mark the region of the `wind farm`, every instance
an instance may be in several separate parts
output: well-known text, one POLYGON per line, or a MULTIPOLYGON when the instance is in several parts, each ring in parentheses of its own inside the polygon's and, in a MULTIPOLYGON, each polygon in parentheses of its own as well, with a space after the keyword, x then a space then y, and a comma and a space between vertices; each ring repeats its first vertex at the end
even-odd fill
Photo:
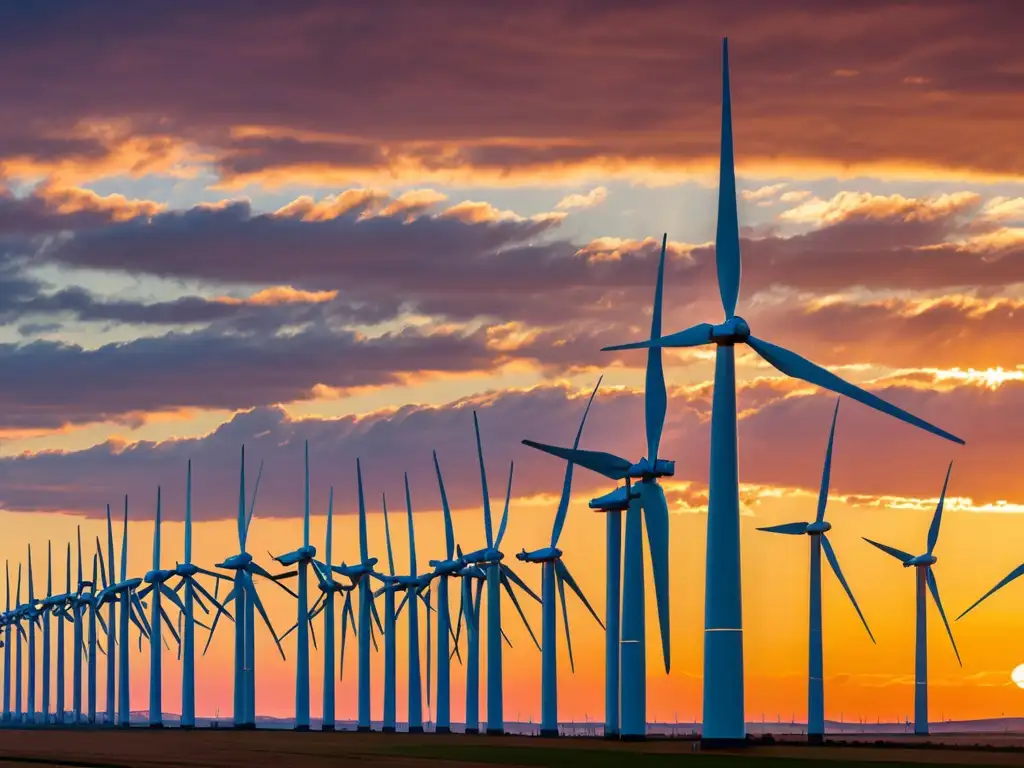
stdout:
MULTIPOLYGON (((1019 613, 1001 591, 1024 574, 1023 564, 985 591, 1006 567, 995 553, 1014 529, 1015 501, 978 492, 978 477, 1009 483, 985 456, 984 429, 1012 439, 1012 410, 967 419, 943 402, 975 369, 947 371, 950 343, 907 342, 901 329, 883 336, 896 351, 878 371, 857 358, 877 316, 919 317, 955 305, 938 294, 907 300, 908 283, 934 279, 937 218, 985 210, 992 238, 1012 238, 1019 205, 1008 191, 986 203, 945 193, 924 213, 894 195, 824 201, 817 191, 745 186, 747 170, 771 155, 742 121, 757 84, 743 47, 721 38, 715 76, 694 72, 715 90, 716 170, 701 201, 715 216, 713 241, 682 246, 660 227, 633 251, 623 236, 539 259, 557 298, 520 286, 516 262, 535 258, 566 219, 603 203, 565 198, 545 212, 522 215, 472 200, 434 215, 442 194, 419 188, 288 204, 262 219, 266 228, 249 242, 252 273, 279 220, 322 225, 326 243, 339 216, 357 219, 368 251, 393 215, 415 241, 428 215, 452 232, 477 224, 497 244, 505 228, 522 228, 520 238, 460 267, 458 242, 445 251, 451 270, 416 274, 430 298, 410 304, 370 290, 343 296, 361 325, 338 349, 324 345, 308 357, 282 352, 273 374, 351 355, 345 387, 317 386, 268 415, 256 401, 229 426, 173 437, 193 406, 167 395, 160 416, 110 416, 155 437, 132 444, 112 438, 80 459, 119 469, 63 478, 67 450, 39 450, 55 469, 45 481, 28 451, 0 462, 0 515, 29 517, 5 499, 45 498, 52 526, 11 525, 0 627, 3 681, 0 759, 109 761, 118 748, 140 765, 218 764, 452 761, 541 765, 722 758, 926 762, 940 749, 980 765, 999 748, 1024 765, 1024 724, 1009 707, 965 702, 962 690, 1003 702, 1024 683, 1024 658, 1016 670, 995 668, 977 625, 1011 628, 1019 613), (914 255, 890 285, 874 281, 869 253, 891 243, 882 226, 912 225, 914 255), (366 370, 387 367, 415 334, 437 345, 386 380, 412 405, 383 400, 366 370), (830 282, 822 265, 804 268, 799 289, 787 289, 788 270, 817 247, 848 282, 830 282), (841 246, 820 228, 804 243, 803 216, 838 222, 841 246), (468 358, 454 373, 433 368, 450 343, 468 358), (487 392, 453 396, 476 383, 476 365, 490 366, 487 392), (373 343, 386 350, 363 367, 355 347, 373 343), (558 317, 587 299, 590 307, 567 329, 558 317), (755 209, 794 205, 767 225, 755 209), (871 307, 867 320, 840 306, 844 301, 871 307), (557 331, 528 328, 527 309, 557 331), (557 385, 541 384, 537 371, 557 371, 557 385), (924 550, 905 543, 924 532, 924 550), (488 320, 501 307, 513 320, 488 320)), ((314 268, 302 281, 252 300, 206 291, 203 322, 257 347, 267 306, 289 318, 265 344, 287 346, 327 316, 342 290, 323 288, 314 268), (226 320, 242 304, 253 315, 226 320)), ((165 213, 155 206, 137 220, 85 197, 53 205, 52 215, 122 216, 121 230, 95 248, 150 253, 142 244, 165 213)), ((285 155, 305 141, 336 142, 318 127, 293 131, 255 124, 231 128, 240 170, 268 145, 285 155)), ((183 241, 209 226, 230 242, 218 203, 205 203, 168 225, 183 241)), ((259 373, 210 361, 224 403, 259 373)), ((963 298, 975 314, 1013 312, 992 283, 963 298)), ((385 254, 354 251, 345 255, 353 275, 399 270, 385 254)), ((512 138, 477 150, 499 168, 505 153, 552 150, 512 138)), ((977 223, 941 236, 963 259, 977 252, 977 223)), ((98 234, 85 233, 62 264, 85 258, 98 234)), ((152 325, 199 304, 168 299, 152 325)), ((972 394, 972 404, 1005 386, 991 377, 972 394)), ((124 291, 171 290, 155 280, 124 291)), ((64 246, 41 235, 38 253, 64 246)), ((200 176, 180 169, 182 190, 200 176)), ((209 267, 216 285, 236 279, 209 267)), ((1010 256, 985 262, 1009 271, 1010 256)))

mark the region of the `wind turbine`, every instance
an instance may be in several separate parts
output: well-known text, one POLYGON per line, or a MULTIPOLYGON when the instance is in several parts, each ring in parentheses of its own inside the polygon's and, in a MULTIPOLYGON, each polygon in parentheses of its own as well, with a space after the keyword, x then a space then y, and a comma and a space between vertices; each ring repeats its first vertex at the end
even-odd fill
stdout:
POLYGON ((4 678, 3 701, 3 711, 2 718, 3 722, 10 722, 11 718, 10 698, 11 694, 11 657, 11 637, 12 627, 10 577, 9 560, 5 560, 6 592, 6 607, 3 615, 4 621, 4 678))
POLYGON ((34 724, 36 712, 36 679, 35 628, 39 621, 38 617, 39 613, 35 597, 32 566, 31 544, 29 544, 27 552, 28 590, 28 601, 25 611, 25 616, 28 621, 28 659, 27 682, 27 712, 25 721, 34 724))
MULTIPOLYGON (((541 736, 558 736, 557 701, 557 646, 556 583, 562 608, 563 620, 571 667, 574 672, 574 666, 565 595, 566 583, 579 598, 602 627, 604 626, 580 589, 562 559, 562 552, 557 545, 568 512, 574 463, 569 461, 566 468, 561 497, 555 517, 549 546, 528 553, 525 548, 515 556, 521 561, 542 564, 542 711, 541 736)), ((577 450, 588 413, 601 382, 600 378, 588 401, 573 444, 573 451, 577 450)))
POLYGON ((459 613, 454 642, 457 651, 462 624, 465 623, 467 630, 466 693, 466 723, 464 732, 468 734, 479 734, 479 699, 480 677, 479 673, 480 653, 480 613, 483 590, 487 580, 487 576, 483 569, 475 565, 467 565, 457 572, 461 587, 459 613))
POLYGON ((486 548, 466 554, 462 559, 465 564, 480 566, 487 574, 487 734, 504 734, 502 651, 501 644, 503 637, 500 614, 501 588, 506 590, 536 646, 540 647, 511 586, 513 582, 540 604, 541 600, 503 561, 504 555, 499 549, 507 526, 512 475, 510 470, 509 489, 496 540, 492 535, 492 525, 490 503, 477 414, 473 412, 478 461, 480 467, 486 542, 486 548))
POLYGON ((933 553, 939 534, 945 495, 952 466, 950 462, 939 500, 928 532, 927 551, 923 554, 916 556, 866 538, 867 542, 900 561, 904 568, 914 567, 916 571, 916 652, 915 675, 915 712, 914 733, 920 735, 928 735, 927 654, 927 632, 926 587, 931 593, 954 650, 958 663, 963 665, 941 602, 933 567, 937 560, 933 553))
MULTIPOLYGON (((97 684, 97 654, 98 650, 97 633, 97 619, 102 623, 102 618, 99 614, 100 606, 97 599, 98 594, 96 588, 98 576, 98 558, 103 559, 101 553, 93 555, 92 580, 87 582, 81 582, 82 589, 78 597, 76 610, 88 614, 87 679, 87 720, 91 725, 96 722, 97 684), (83 588, 88 587, 88 592, 83 588)), ((100 549, 99 540, 97 536, 97 550, 100 549)))
POLYGON ((83 579, 81 541, 80 525, 77 530, 78 577, 76 591, 69 600, 69 605, 73 622, 73 685, 72 698, 73 722, 77 725, 81 720, 82 659, 84 647, 82 620, 82 611, 84 607, 81 597, 87 583, 83 579))
MULTIPOLYGON (((371 576, 375 576, 374 567, 379 559, 369 557, 366 524, 366 512, 360 462, 357 458, 357 484, 358 488, 360 563, 350 566, 343 563, 339 566, 332 566, 333 571, 349 578, 354 587, 359 587, 359 617, 357 637, 358 643, 358 708, 357 731, 366 732, 371 729, 370 700, 370 643, 372 638, 371 615, 383 635, 383 629, 373 601, 373 595, 369 581, 371 576)), ((344 660, 345 614, 351 611, 350 592, 346 597, 346 603, 342 618, 343 639, 342 648, 342 666, 344 660)))
POLYGON ((639 346, 647 346, 644 404, 648 455, 636 463, 609 453, 560 448, 527 440, 524 444, 587 468, 615 481, 624 480, 626 484, 590 502, 590 508, 606 512, 610 516, 606 523, 607 577, 606 592, 608 626, 606 630, 606 737, 620 736, 625 739, 643 739, 646 735, 646 652, 643 530, 646 526, 666 673, 670 670, 669 545, 668 506, 658 479, 674 475, 674 461, 662 459, 658 455, 667 407, 667 399, 661 348, 652 345, 661 337, 664 271, 668 234, 663 236, 653 303, 650 340, 639 346), (621 636, 619 626, 619 591, 621 516, 626 511, 625 560, 622 572, 621 636))
POLYGON ((852 384, 792 352, 751 335, 749 324, 735 313, 740 287, 740 255, 732 133, 727 40, 723 40, 723 90, 721 156, 718 219, 716 238, 716 262, 719 286, 726 318, 722 325, 703 323, 659 339, 604 348, 608 350, 716 345, 716 364, 712 413, 705 602, 704 692, 702 742, 708 746, 740 744, 745 742, 742 619, 735 374, 735 345, 744 343, 780 372, 843 395, 951 441, 962 444, 963 440, 852 384))
POLYGON ((63 725, 66 721, 65 702, 65 663, 66 659, 64 621, 74 621, 68 613, 73 595, 71 591, 71 545, 68 541, 66 556, 66 586, 65 593, 53 598, 53 611, 57 620, 57 659, 55 704, 56 702, 56 720, 59 725, 63 725))
POLYGON ((42 711, 44 724, 49 723, 50 703, 50 695, 51 641, 50 632, 53 594, 52 587, 52 545, 48 540, 48 548, 47 593, 41 604, 43 645, 42 656, 42 711))
MULTIPOLYGON (((448 579, 457 576, 467 563, 460 553, 455 560, 455 544, 450 509, 436 452, 434 450, 433 458, 438 481, 445 523, 446 541, 446 556, 444 560, 430 560, 429 564, 433 570, 428 577, 429 581, 438 579, 437 636, 437 664, 435 733, 450 733, 450 661, 449 638, 454 636, 451 626, 449 603, 448 579)), ((429 701, 430 686, 428 670, 428 681, 427 692, 429 701)))
POLYGON ((816 517, 813 523, 790 523, 760 528, 759 530, 772 533, 794 535, 808 535, 810 539, 810 583, 808 721, 807 735, 809 743, 822 743, 824 739, 824 709, 821 580, 821 555, 822 549, 834 573, 846 592, 873 643, 875 640, 859 606, 842 572, 836 556, 826 534, 831 528, 831 524, 824 520, 828 498, 835 428, 839 405, 837 400, 830 431, 820 489, 816 517))
POLYGON ((298 586, 297 611, 297 621, 295 709, 295 730, 308 731, 310 718, 309 689, 310 666, 309 661, 309 634, 310 624, 308 598, 308 569, 316 555, 316 548, 310 544, 310 492, 309 469, 309 448, 307 439, 305 443, 305 483, 303 529, 303 544, 301 548, 273 558, 283 566, 297 565, 298 586))
MULTIPOLYGON (((335 730, 335 683, 334 678, 336 651, 335 646, 335 595, 344 590, 344 586, 333 579, 332 560, 333 518, 333 503, 334 489, 330 486, 325 541, 325 562, 322 568, 317 564, 313 565, 318 574, 318 587, 321 592, 321 604, 324 615, 324 653, 322 730, 331 731, 335 730)), ((316 615, 317 607, 310 614, 311 619, 316 615)))
MULTIPOLYGON (((101 591, 97 598, 98 607, 115 600, 119 603, 120 643, 118 647, 118 695, 117 718, 118 726, 122 728, 130 728, 130 689, 129 622, 134 623, 139 630, 140 637, 149 635, 149 631, 140 597, 136 591, 143 582, 143 578, 127 578, 128 534, 128 497, 125 496, 120 569, 120 580, 101 591)), ((114 563, 110 562, 111 582, 114 582, 114 563)))
POLYGON ((203 601, 204 597, 217 611, 217 618, 222 614, 233 620, 222 604, 199 582, 197 575, 202 574, 215 579, 215 584, 228 579, 222 575, 192 564, 192 544, 191 461, 188 460, 183 562, 177 564, 173 573, 180 578, 173 592, 183 591, 182 605, 184 618, 181 633, 181 645, 179 649, 182 660, 182 711, 180 727, 184 729, 195 728, 195 625, 207 626, 195 619, 193 607, 197 604, 208 615, 210 610, 203 601))
MULTIPOLYGON (((404 606, 408 605, 408 673, 407 688, 408 698, 407 717, 409 733, 423 733, 422 704, 422 687, 419 645, 419 625, 418 600, 422 600, 429 607, 429 602, 422 595, 422 591, 429 588, 430 574, 418 575, 417 568, 413 511, 406 478, 407 519, 410 555, 409 575, 395 577, 395 590, 405 590, 405 595, 396 612, 396 620, 404 606)), ((429 702, 430 662, 430 649, 429 645, 430 623, 428 614, 427 621, 428 646, 427 652, 428 686, 428 700, 429 702)), ((450 525, 450 516, 446 516, 446 525, 450 525)))
MULTIPOLYGON (((245 507, 245 462, 243 445, 242 450, 238 514, 237 520, 239 552, 216 564, 218 568, 235 571, 234 586, 224 601, 224 607, 233 600, 236 604, 235 619, 234 721, 236 728, 255 728, 255 645, 254 641, 255 611, 259 611, 277 646, 281 656, 285 658, 283 649, 253 583, 253 577, 257 575, 268 579, 294 596, 292 592, 275 580, 272 575, 256 563, 246 549, 247 533, 252 521, 255 503, 262 471, 261 463, 247 517, 245 507)), ((211 628, 211 637, 221 614, 218 613, 211 628)))
POLYGON ((16 631, 15 688, 15 698, 14 721, 18 723, 22 722, 22 644, 25 634, 24 629, 21 625, 22 607, 20 603, 21 589, 21 563, 18 567, 15 607, 12 615, 16 631))
MULTIPOLYGON (((385 598, 384 623, 385 658, 382 732, 393 733, 396 729, 396 694, 397 690, 396 669, 396 620, 395 591, 397 584, 390 534, 390 529, 386 501, 386 496, 382 493, 382 499, 389 573, 380 577, 385 584, 375 592, 375 597, 383 593, 385 598)), ((405 477, 405 487, 408 500, 408 477, 406 472, 405 477)))
POLYGON ((149 728, 163 728, 162 693, 162 626, 165 621, 179 648, 181 641, 172 622, 162 604, 162 598, 166 597, 184 614, 185 608, 175 592, 165 583, 176 575, 176 570, 160 568, 161 540, 161 489, 158 485, 153 541, 152 569, 146 573, 143 579, 148 585, 137 594, 140 601, 151 595, 151 615, 149 624, 150 660, 150 695, 149 728))

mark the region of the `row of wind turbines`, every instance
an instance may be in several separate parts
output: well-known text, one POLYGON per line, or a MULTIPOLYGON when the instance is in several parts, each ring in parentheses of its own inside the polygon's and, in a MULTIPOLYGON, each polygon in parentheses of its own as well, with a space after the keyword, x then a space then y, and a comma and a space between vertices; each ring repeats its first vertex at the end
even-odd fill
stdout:
MULTIPOLYGON (((379 632, 384 638, 384 730, 395 730, 397 626, 403 611, 409 636, 408 687, 408 730, 423 730, 419 611, 425 609, 427 691, 431 689, 432 660, 436 677, 436 731, 450 731, 450 665, 465 625, 467 682, 466 731, 480 731, 479 692, 481 630, 486 637, 487 733, 503 733, 501 611, 504 598, 516 609, 542 654, 542 735, 557 735, 557 626, 559 605, 572 664, 565 589, 575 593, 600 625, 601 621, 573 578, 558 546, 568 507, 574 466, 581 466, 617 483, 613 491, 590 501, 590 508, 606 515, 605 735, 617 738, 642 739, 646 731, 646 670, 644 537, 649 551, 664 667, 670 670, 669 524, 667 499, 658 481, 675 473, 674 463, 658 454, 668 401, 660 350, 715 344, 716 356, 712 419, 705 595, 703 741, 706 746, 731 746, 745 741, 743 649, 735 356, 736 344, 746 344, 782 374, 812 383, 953 442, 964 441, 783 348, 752 335, 749 324, 736 313, 741 269, 727 41, 723 41, 723 84, 716 266, 725 319, 719 324, 702 323, 664 336, 661 327, 666 238, 658 266, 650 338, 605 350, 647 349, 645 392, 646 456, 635 462, 607 453, 578 448, 594 389, 570 449, 524 440, 524 444, 566 461, 563 490, 548 544, 534 551, 517 553, 518 561, 541 564, 540 597, 505 563, 501 545, 508 522, 512 469, 497 535, 493 534, 488 487, 476 414, 474 420, 481 479, 486 546, 466 554, 457 544, 438 458, 434 458, 446 535, 444 558, 429 561, 430 570, 418 573, 411 497, 405 484, 410 545, 410 574, 395 574, 385 500, 388 570, 383 573, 369 554, 361 470, 357 462, 360 562, 334 566, 331 548, 333 488, 330 495, 325 560, 319 560, 309 537, 308 447, 302 547, 274 559, 289 571, 271 575, 245 549, 260 477, 247 506, 244 449, 237 508, 238 551, 215 566, 234 578, 191 563, 191 507, 186 510, 185 561, 171 570, 160 570, 159 493, 152 569, 143 579, 126 578, 127 527, 123 538, 120 582, 107 584, 102 550, 95 557, 103 587, 82 579, 80 554, 78 589, 57 595, 35 600, 29 567, 29 602, 5 611, 5 681, 9 681, 11 631, 29 642, 30 669, 34 670, 34 631, 41 619, 44 638, 43 709, 48 712, 49 617, 58 618, 58 647, 63 641, 64 620, 74 624, 74 719, 79 721, 84 623, 88 619, 88 720, 95 717, 96 624, 106 631, 108 665, 118 652, 118 724, 127 725, 128 635, 133 623, 151 649, 150 725, 161 725, 159 669, 165 623, 183 656, 183 727, 194 726, 195 626, 206 628, 211 638, 221 619, 235 623, 234 720, 236 727, 255 727, 255 616, 258 611, 283 656, 280 640, 296 631, 296 728, 309 729, 309 647, 316 617, 323 615, 325 644, 323 728, 334 728, 334 646, 339 598, 342 663, 349 627, 358 641, 358 728, 370 729, 370 648, 379 632), (280 637, 275 632, 254 583, 257 576, 297 598, 296 623, 280 637), (542 605, 541 641, 537 642, 513 587, 542 605), (450 617, 450 579, 459 579, 460 609, 454 627, 450 617), (162 603, 164 598, 180 612, 180 638, 162 603), (310 576, 321 595, 309 606, 310 576), (122 641, 117 645, 114 629, 115 604, 122 641), (231 588, 220 602, 220 582, 231 581, 231 588), (374 600, 384 596, 383 622, 374 600), (481 623, 482 597, 486 590, 486 619, 481 623), (214 579, 212 594, 199 577, 214 579), (196 604, 209 624, 195 617, 196 604), (99 609, 109 605, 106 623, 99 609)), ((768 527, 770 533, 809 536, 811 561, 808 738, 819 741, 824 735, 821 581, 822 551, 868 631, 868 625, 841 570, 827 533, 832 526, 825 519, 837 407, 830 434, 815 521, 768 527)), ((915 556, 874 541, 869 542, 917 573, 917 639, 915 731, 927 733, 926 591, 931 593, 952 642, 933 569, 946 487, 944 483, 923 554, 915 556)), ((63 653, 58 652, 57 712, 62 712, 63 653)), ((107 722, 114 718, 114 676, 108 675, 107 722)), ((967 611, 1024 572, 1022 564, 967 611)), ((108 564, 114 563, 113 540, 108 510, 108 564)), ((29 673, 29 712, 34 712, 34 680, 29 673)), ((5 682, 4 717, 9 718, 9 683, 5 682)), ((20 707, 20 657, 15 702, 20 707)))

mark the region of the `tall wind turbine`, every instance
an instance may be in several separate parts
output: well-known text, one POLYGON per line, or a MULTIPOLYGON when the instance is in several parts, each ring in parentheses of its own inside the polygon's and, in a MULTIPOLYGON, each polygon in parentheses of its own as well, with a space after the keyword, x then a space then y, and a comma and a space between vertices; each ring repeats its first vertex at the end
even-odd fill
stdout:
POLYGON ((810 559, 809 657, 808 702, 808 741, 812 743, 822 743, 824 739, 824 706, 821 586, 821 553, 823 548, 830 566, 843 587, 873 642, 874 638, 857 602, 842 572, 836 556, 826 534, 831 528, 831 524, 824 520, 828 498, 835 428, 839 405, 837 400, 831 427, 820 488, 816 519, 810 523, 788 523, 758 529, 766 532, 791 535, 808 535, 810 539, 810 559))
POLYGON ((28 658, 26 707, 27 711, 25 721, 29 723, 35 723, 36 707, 36 684, 35 628, 38 621, 38 614, 34 591, 31 548, 29 543, 27 553, 28 593, 28 602, 26 608, 26 617, 28 621, 28 658))
MULTIPOLYGON (((82 583, 88 587, 88 591, 83 591, 79 598, 81 609, 88 614, 87 687, 87 721, 91 724, 96 723, 97 701, 97 653, 98 649, 97 620, 99 616, 99 608, 96 598, 97 593, 96 586, 98 575, 98 566, 97 555, 93 554, 93 560, 92 577, 91 581, 82 583)), ((99 543, 97 538, 97 548, 99 543)))
POLYGON ((487 576, 487 734, 504 734, 502 639, 500 604, 502 587, 507 592, 535 644, 540 647, 512 588, 512 582, 540 604, 541 600, 511 568, 502 562, 504 555, 500 549, 507 525, 511 487, 511 470, 505 507, 496 540, 492 534, 492 525, 489 495, 477 413, 473 412, 477 452, 481 478, 486 548, 465 555, 462 559, 465 563, 482 567, 487 576))
POLYGON ((310 676, 309 647, 310 611, 308 601, 308 569, 316 555, 316 548, 310 544, 310 491, 309 468, 309 447, 307 439, 305 443, 305 469, 303 535, 303 543, 300 548, 274 558, 279 564, 286 566, 296 565, 298 580, 297 621, 295 709, 295 730, 308 731, 310 726, 309 681, 310 676))
MULTIPOLYGON (((396 665, 396 619, 395 590, 397 583, 390 534, 390 530, 386 500, 386 496, 382 494, 382 503, 385 526, 388 572, 380 578, 385 584, 375 593, 375 597, 383 593, 385 598, 384 623, 385 660, 382 732, 393 733, 396 729, 396 696, 397 692, 396 665)), ((406 472, 405 479, 405 489, 408 497, 408 477, 406 472)))
MULTIPOLYGON (((450 733, 450 663, 449 638, 454 636, 451 626, 450 616, 448 579, 457 576, 467 563, 461 555, 453 560, 456 553, 451 513, 436 452, 434 450, 433 457, 438 483, 445 523, 446 543, 446 556, 444 560, 430 560, 429 564, 433 570, 428 579, 438 581, 437 634, 437 652, 435 733, 450 733)), ((427 695, 429 700, 430 688, 428 671, 427 695)))
POLYGON ((16 632, 15 687, 15 698, 14 721, 18 723, 22 722, 22 641, 25 634, 24 629, 21 625, 21 606, 20 602, 21 590, 21 564, 19 563, 18 569, 15 602, 15 608, 13 613, 16 632))
POLYGON ((65 593, 58 597, 63 599, 58 601, 55 597, 54 614, 57 618, 57 655, 55 704, 56 712, 56 721, 60 726, 66 722, 65 701, 65 632, 64 621, 74 621, 69 613, 71 608, 73 595, 71 591, 71 545, 68 541, 66 555, 66 584, 65 593))
POLYGON ((42 711, 44 724, 49 723, 51 676, 51 640, 50 633, 53 595, 52 586, 52 544, 48 541, 47 593, 42 602, 42 634, 43 640, 42 663, 42 711))
POLYGON ((914 733, 920 735, 928 735, 927 656, 927 628, 926 589, 930 591, 947 632, 958 662, 962 666, 960 656, 942 605, 933 569, 937 559, 933 553, 939 534, 945 495, 952 466, 950 462, 939 500, 928 532, 927 551, 923 554, 916 556, 866 538, 868 542, 901 562, 904 568, 914 567, 916 571, 916 652, 915 675, 915 712, 914 733))
MULTIPOLYGON (((275 580, 272 575, 256 563, 246 550, 247 534, 252 521, 255 503, 262 471, 262 464, 258 473, 248 514, 245 508, 245 462, 243 445, 241 462, 238 515, 237 519, 239 552, 218 563, 215 567, 235 571, 234 586, 224 602, 225 606, 234 599, 236 605, 235 616, 234 724, 236 728, 255 728, 255 645, 254 641, 255 613, 257 609, 272 636, 282 657, 286 658, 283 649, 253 583, 253 577, 257 575, 269 580, 294 596, 292 592, 275 580)), ((221 614, 218 613, 211 628, 211 637, 221 614)))
MULTIPOLYGON (((108 604, 108 616, 106 624, 107 645, 106 704, 106 722, 109 726, 114 724, 116 715, 116 639, 117 635, 116 618, 116 604, 112 599, 108 604)), ((110 504, 106 504, 107 541, 107 558, 106 562, 110 572, 109 583, 106 574, 107 569, 101 560, 101 577, 104 591, 115 582, 115 554, 110 504)))
MULTIPOLYGON (((565 597, 565 584, 577 595, 602 627, 601 621, 580 589, 562 559, 562 551, 558 547, 558 541, 568 512, 574 463, 569 460, 566 467, 561 496, 555 517, 549 546, 529 552, 524 549, 515 556, 521 561, 542 564, 542 678, 541 693, 542 703, 541 736, 558 736, 557 701, 557 603, 555 591, 556 583, 562 608, 563 621, 571 666, 574 672, 574 665, 565 597)), ((573 451, 577 450, 588 413, 601 382, 600 378, 588 401, 573 444, 573 451)))
POLYGON ((189 459, 187 471, 186 504, 184 534, 184 561, 177 564, 173 573, 180 578, 173 592, 183 591, 182 605, 184 620, 182 626, 180 651, 182 662, 182 711, 180 727, 184 729, 195 728, 195 625, 209 627, 195 619, 194 608, 196 604, 208 615, 210 611, 203 599, 217 610, 217 618, 223 613, 229 620, 233 620, 224 607, 200 582, 196 576, 202 574, 214 579, 215 586, 221 580, 229 580, 225 576, 192 564, 192 511, 191 490, 192 486, 191 463, 189 459))
POLYGON ((647 355, 644 400, 647 456, 634 463, 609 453, 560 448, 527 440, 523 441, 526 445, 578 464, 615 481, 624 480, 626 484, 590 502, 590 507, 607 513, 610 517, 606 522, 608 627, 606 631, 606 736, 618 735, 626 739, 643 739, 646 735, 646 652, 643 532, 646 527, 651 560, 665 669, 670 671, 669 550, 668 506, 658 479, 674 475, 674 462, 660 458, 658 454, 667 408, 667 397, 661 349, 653 345, 661 336, 664 272, 667 244, 667 233, 663 239, 657 274, 647 355), (621 634, 619 628, 619 574, 621 530, 621 514, 626 511, 625 559, 622 577, 621 634))
MULTIPOLYGON (((149 627, 145 617, 142 602, 136 590, 143 582, 142 578, 127 578, 128 536, 128 497, 125 496, 120 569, 120 580, 101 591, 95 599, 98 607, 114 601, 118 602, 119 635, 121 639, 118 649, 118 688, 117 723, 120 728, 130 727, 130 691, 129 622, 135 624, 140 633, 140 638, 149 635, 149 627)), ((114 563, 110 562, 111 583, 115 581, 114 563)))
POLYGON ((745 743, 742 620, 735 374, 735 345, 745 343, 779 372, 835 392, 961 445, 964 441, 850 383, 794 353, 751 335, 749 324, 735 312, 739 294, 741 263, 732 134, 727 41, 723 41, 723 92, 720 179, 716 251, 717 274, 726 320, 718 325, 703 323, 659 339, 605 348, 609 350, 716 345, 716 363, 712 415, 705 601, 704 692, 702 742, 709 746, 745 743))
POLYGON ((11 635, 12 629, 10 575, 9 560, 5 560, 6 605, 4 613, 4 677, 2 722, 10 722, 11 716, 10 698, 11 694, 11 635))
MULTIPOLYGON (((318 573, 318 586, 322 594, 321 603, 324 616, 324 650, 322 730, 331 731, 335 730, 335 680, 334 676, 336 655, 335 638, 335 595, 344 589, 342 584, 334 580, 332 566, 333 516, 333 505, 334 489, 330 486, 325 541, 325 562, 322 568, 318 564, 314 565, 318 573)), ((315 608, 310 617, 315 616, 315 608)))
POLYGON ((152 568, 143 578, 148 585, 139 592, 139 599, 144 600, 147 595, 151 595, 150 639, 150 697, 149 728, 163 728, 162 693, 162 629, 164 621, 179 647, 181 641, 170 618, 162 604, 162 598, 166 597, 184 614, 186 609, 175 592, 165 583, 176 575, 175 569, 160 569, 161 541, 161 489, 158 485, 153 542, 153 553, 152 568))
MULTIPOLYGON (((333 571, 349 578, 359 591, 359 617, 357 637, 358 645, 358 694, 357 705, 358 709, 357 730, 365 733, 371 729, 370 698, 370 644, 372 639, 371 616, 383 635, 383 629, 373 601, 373 592, 370 588, 370 578, 375 575, 374 568, 379 559, 369 557, 366 522, 366 512, 360 462, 357 458, 357 478, 359 513, 359 528, 360 562, 351 566, 344 564, 332 567, 333 571)), ((342 623, 343 637, 342 664, 344 659, 345 611, 343 609, 342 623)), ((346 607, 350 610, 350 593, 346 600, 346 607)))

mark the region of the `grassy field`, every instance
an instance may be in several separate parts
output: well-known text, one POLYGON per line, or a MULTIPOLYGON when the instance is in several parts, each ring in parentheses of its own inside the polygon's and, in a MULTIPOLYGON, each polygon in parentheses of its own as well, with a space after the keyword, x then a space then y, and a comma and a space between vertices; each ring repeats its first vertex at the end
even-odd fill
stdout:
POLYGON ((591 739, 565 739, 551 740, 523 737, 499 737, 334 733, 275 731, 191 731, 135 729, 129 730, 0 730, 0 766, 48 765, 81 768, 282 768, 350 765, 415 766, 535 766, 601 768, 618 765, 633 768, 733 768, 737 766, 797 766, 807 768, 837 761, 845 766, 918 766, 926 764, 973 765, 1024 765, 1024 752, 993 752, 962 749, 943 749, 776 745, 755 746, 739 752, 694 752, 692 742, 670 740, 628 744, 591 739))

